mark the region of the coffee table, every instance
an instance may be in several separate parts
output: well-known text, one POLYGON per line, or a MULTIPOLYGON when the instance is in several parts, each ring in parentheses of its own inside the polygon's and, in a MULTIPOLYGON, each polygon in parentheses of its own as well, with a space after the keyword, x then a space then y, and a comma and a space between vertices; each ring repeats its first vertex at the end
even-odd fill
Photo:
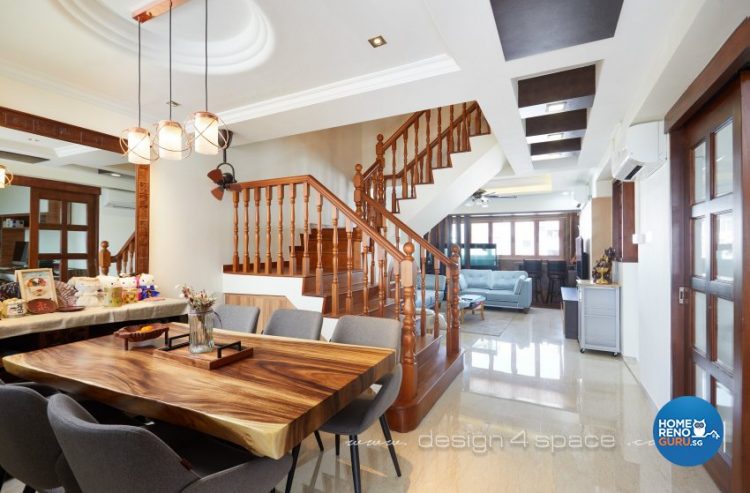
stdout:
POLYGON ((476 310, 479 310, 481 319, 484 320, 484 312, 486 297, 481 295, 469 294, 459 296, 460 319, 463 324, 465 312, 470 310, 474 315, 476 310))

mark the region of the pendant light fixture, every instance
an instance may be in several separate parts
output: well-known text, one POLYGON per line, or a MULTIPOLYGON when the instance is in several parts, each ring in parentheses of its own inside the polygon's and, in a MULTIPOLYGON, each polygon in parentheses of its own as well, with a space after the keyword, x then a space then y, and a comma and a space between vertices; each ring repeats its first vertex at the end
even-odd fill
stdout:
POLYGON ((225 149, 228 143, 220 131, 219 133, 220 121, 217 115, 208 111, 208 0, 204 0, 205 11, 204 26, 204 91, 205 103, 204 110, 193 113, 194 143, 195 152, 208 155, 216 155, 220 149, 225 149))
POLYGON ((141 120, 141 22, 138 21, 138 126, 129 128, 123 132, 126 135, 121 135, 120 142, 121 148, 127 156, 128 162, 133 164, 146 165, 151 163, 152 159, 151 137, 149 131, 141 126, 141 120))
POLYGON ((159 120, 156 132, 159 157, 171 160, 179 160, 183 158, 183 152, 190 147, 184 145, 185 134, 182 126, 179 122, 172 120, 172 109, 173 105, 172 94, 172 2, 170 2, 169 9, 169 99, 168 103, 169 107, 169 120, 159 120))

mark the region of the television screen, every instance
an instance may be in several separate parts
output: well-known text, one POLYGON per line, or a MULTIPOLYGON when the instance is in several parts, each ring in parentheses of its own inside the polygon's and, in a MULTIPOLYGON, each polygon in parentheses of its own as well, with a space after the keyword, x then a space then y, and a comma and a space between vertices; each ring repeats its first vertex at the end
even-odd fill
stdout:
POLYGON ((12 259, 13 262, 26 264, 28 261, 28 250, 29 244, 25 241, 16 241, 14 247, 12 259))

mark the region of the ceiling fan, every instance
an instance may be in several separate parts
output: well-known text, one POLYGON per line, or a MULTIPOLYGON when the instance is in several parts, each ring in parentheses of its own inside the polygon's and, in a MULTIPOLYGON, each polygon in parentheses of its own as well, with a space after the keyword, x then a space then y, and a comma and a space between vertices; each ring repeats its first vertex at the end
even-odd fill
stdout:
POLYGON ((496 193, 490 193, 485 190, 481 188, 474 192, 471 196, 466 203, 465 206, 469 207, 476 206, 482 207, 484 208, 488 207, 489 201, 491 199, 514 199, 518 197, 515 195, 499 195, 496 193))
POLYGON ((218 200, 222 200, 225 190, 229 188, 232 184, 237 183, 235 175, 235 170, 232 164, 227 161, 227 149, 231 143, 233 133, 225 129, 221 129, 222 137, 226 142, 226 145, 223 150, 223 161, 217 165, 214 169, 208 172, 207 177, 218 186, 211 191, 211 194, 218 200), (227 167, 232 171, 223 171, 221 167, 227 167))

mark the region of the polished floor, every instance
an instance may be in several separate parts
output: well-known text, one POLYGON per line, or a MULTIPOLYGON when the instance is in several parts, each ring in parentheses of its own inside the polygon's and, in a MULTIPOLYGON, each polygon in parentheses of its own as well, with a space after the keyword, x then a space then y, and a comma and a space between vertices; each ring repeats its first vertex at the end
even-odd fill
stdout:
MULTIPOLYGON (((487 309, 485 322, 467 313, 461 340, 466 353, 464 373, 458 377, 416 431, 405 434, 393 433, 404 477, 396 478, 378 423, 359 438, 372 444, 360 444, 363 488, 364 492, 643 492, 678 493, 718 491, 702 468, 683 468, 668 464, 648 442, 655 408, 622 360, 609 354, 590 352, 579 354, 577 342, 563 339, 559 310, 534 308, 527 314, 487 309)), ((334 455, 333 436, 323 434, 326 452, 320 453, 312 437, 303 442, 293 492, 353 492, 349 453, 344 441, 339 459, 334 455)), ((20 483, 8 482, 2 491, 22 492, 20 483)), ((276 490, 283 491, 283 481, 276 490)))

